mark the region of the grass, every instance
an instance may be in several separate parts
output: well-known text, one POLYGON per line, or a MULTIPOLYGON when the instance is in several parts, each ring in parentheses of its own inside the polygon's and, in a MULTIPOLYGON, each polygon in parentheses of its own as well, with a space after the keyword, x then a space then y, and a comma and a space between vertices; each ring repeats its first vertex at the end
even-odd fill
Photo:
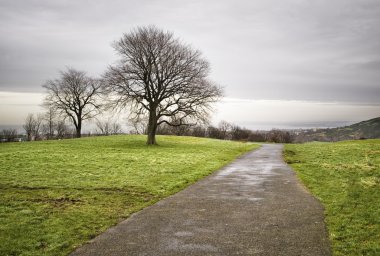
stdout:
POLYGON ((365 141, 350 141, 334 143, 314 143, 286 145, 285 158, 287 162, 291 164, 300 178, 312 193, 321 201, 325 208, 326 220, 334 255, 338 256, 361 255, 380 255, 380 140, 369 140, 365 141))
POLYGON ((95 137, 69 140, 0 144, 0 255, 66 255, 77 247, 131 214, 169 195, 175 193, 221 167, 240 155, 259 146, 254 144, 187 137, 158 136, 159 146, 145 146, 145 136, 129 136, 95 137))

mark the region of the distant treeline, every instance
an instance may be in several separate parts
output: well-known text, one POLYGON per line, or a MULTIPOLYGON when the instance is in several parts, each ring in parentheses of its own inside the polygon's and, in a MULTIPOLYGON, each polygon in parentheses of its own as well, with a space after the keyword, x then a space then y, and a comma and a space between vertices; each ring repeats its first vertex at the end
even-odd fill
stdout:
POLYGON ((158 134, 169 135, 186 136, 205 137, 226 140, 246 141, 257 142, 292 143, 295 137, 291 132, 282 130, 274 129, 270 131, 254 131, 241 127, 237 125, 222 121, 217 127, 213 126, 203 126, 199 125, 191 126, 182 126, 178 127, 165 125, 160 126, 157 132, 158 134))
MULTIPOLYGON (((278 129, 273 129, 269 131, 254 131, 222 120, 217 126, 209 125, 205 124, 201 125, 190 125, 172 126, 165 124, 160 125, 157 130, 157 134, 168 135, 205 137, 226 140, 261 142, 288 143, 302 143, 312 141, 319 141, 330 142, 334 141, 363 139, 380 138, 380 118, 376 118, 348 126, 335 128, 323 129, 282 130, 278 129)), ((75 128, 63 119, 56 115, 51 111, 47 111, 47 113, 34 115, 30 113, 27 117, 23 126, 25 132, 21 135, 14 129, 3 129, 0 133, 0 138, 1 142, 13 142, 39 140, 60 139, 76 138, 77 136, 75 128)), ((98 118, 95 123, 96 127, 92 132, 82 134, 82 136, 93 136, 123 134, 146 134, 146 120, 136 119, 127 120, 128 132, 123 131, 118 120, 107 118, 102 119, 98 118)))
MULTIPOLYGON (((24 132, 21 134, 15 129, 4 129, 0 131, 0 142, 38 141, 41 140, 64 139, 68 139, 77 137, 77 132, 75 128, 63 118, 50 109, 46 113, 33 114, 28 114, 23 125, 24 132)), ((95 123, 96 127, 95 131, 82 134, 84 136, 92 136, 107 135, 122 134, 121 125, 115 121, 109 118, 102 120, 97 118, 95 123)))
POLYGON ((0 141, 3 142, 11 142, 20 141, 24 140, 23 136, 22 136, 18 134, 16 129, 3 129, 0 134, 0 141))
MULTIPOLYGON (((157 129, 157 134, 164 135, 189 136, 210 138, 226 140, 259 142, 292 143, 295 137, 292 132, 274 129, 270 131, 253 131, 225 121, 221 121, 218 126, 206 125, 171 126, 163 124, 157 129)), ((0 134, 1 142, 28 141, 39 140, 62 139, 76 138, 76 131, 62 120, 56 121, 49 118, 45 118, 41 115, 28 115, 25 123, 23 127, 26 132, 22 135, 18 134, 16 129, 3 129, 0 134)), ((121 134, 126 134, 122 130, 120 124, 115 121, 106 120, 104 121, 97 120, 96 125, 96 130, 90 133, 82 134, 82 136, 95 136, 121 134)), ((131 128, 128 133, 131 134, 146 134, 144 122, 133 122, 128 124, 131 128)))
MULTIPOLYGON (((226 121, 222 121, 216 126, 204 124, 203 125, 197 124, 181 125, 175 126, 164 123, 157 128, 157 134, 168 135, 205 137, 226 140, 283 143, 301 143, 311 141, 333 141, 376 138, 380 138, 380 117, 343 127, 324 129, 311 129, 285 130, 275 129, 268 131, 254 131, 226 121)), ((23 135, 18 134, 16 129, 3 129, 0 133, 1 142, 30 141, 36 140, 65 139, 78 137, 76 129, 69 123, 52 109, 47 109, 46 113, 34 114, 29 114, 26 118, 23 127, 24 131, 23 135)), ((96 128, 91 133, 81 134, 84 136, 92 136, 122 134, 147 134, 147 119, 131 118, 127 120, 128 132, 123 131, 119 120, 99 116, 95 121, 96 128)))

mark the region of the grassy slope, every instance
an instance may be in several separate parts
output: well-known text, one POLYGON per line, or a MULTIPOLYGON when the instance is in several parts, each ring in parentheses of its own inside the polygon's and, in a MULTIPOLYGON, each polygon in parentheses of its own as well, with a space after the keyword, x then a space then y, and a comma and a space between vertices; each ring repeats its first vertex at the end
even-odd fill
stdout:
POLYGON ((198 138, 158 136, 159 147, 145 147, 145 136, 113 136, 111 137, 98 137, 70 140, 24 143, 0 144, 0 255, 66 255, 75 247, 136 211, 182 189, 192 183, 224 165, 241 154, 256 147, 258 145, 198 138))
POLYGON ((380 138, 380 117, 372 119, 347 126, 343 127, 332 128, 324 129, 319 129, 316 131, 309 131, 305 134, 303 134, 303 141, 339 141, 344 140, 365 138, 370 139, 380 138))
POLYGON ((310 143, 299 145, 286 145, 285 158, 296 171, 301 179, 316 197, 320 199, 325 207, 326 219, 333 247, 334 255, 344 256, 351 255, 380 255, 380 140, 370 140, 366 141, 351 141, 335 143, 310 143))

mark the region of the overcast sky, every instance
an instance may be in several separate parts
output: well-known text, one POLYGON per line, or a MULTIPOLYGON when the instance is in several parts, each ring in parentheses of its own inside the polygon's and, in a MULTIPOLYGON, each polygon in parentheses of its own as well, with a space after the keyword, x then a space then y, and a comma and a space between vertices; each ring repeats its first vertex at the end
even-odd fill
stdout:
POLYGON ((176 1, 172 0, 74 1, 36 1, 0 0, 0 125, 21 123, 28 112, 37 111, 44 92, 41 86, 47 79, 57 78, 59 71, 67 66, 82 70, 93 76, 100 76, 109 65, 116 61, 117 57, 110 44, 135 27, 152 24, 169 31, 201 51, 212 67, 211 79, 225 87, 226 98, 216 106, 217 111, 213 122, 223 119, 255 129, 260 124, 272 126, 288 123, 315 123, 365 120, 380 115, 380 0, 319 0, 313 1, 303 0, 255 0, 176 1))

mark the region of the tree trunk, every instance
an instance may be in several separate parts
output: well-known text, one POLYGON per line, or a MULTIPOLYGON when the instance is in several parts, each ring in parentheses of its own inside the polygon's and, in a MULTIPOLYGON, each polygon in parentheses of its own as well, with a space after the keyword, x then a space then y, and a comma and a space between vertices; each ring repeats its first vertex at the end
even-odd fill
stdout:
POLYGON ((49 132, 48 139, 52 139, 54 136, 54 124, 52 120, 51 121, 51 117, 49 120, 49 132))
POLYGON ((155 139, 157 128, 157 121, 156 112, 154 109, 153 111, 151 110, 149 114, 149 120, 147 130, 148 136, 147 141, 147 145, 155 145, 156 143, 156 139, 155 139))
POLYGON ((76 138, 81 138, 81 131, 82 121, 79 117, 78 119, 78 123, 76 129, 76 138))

